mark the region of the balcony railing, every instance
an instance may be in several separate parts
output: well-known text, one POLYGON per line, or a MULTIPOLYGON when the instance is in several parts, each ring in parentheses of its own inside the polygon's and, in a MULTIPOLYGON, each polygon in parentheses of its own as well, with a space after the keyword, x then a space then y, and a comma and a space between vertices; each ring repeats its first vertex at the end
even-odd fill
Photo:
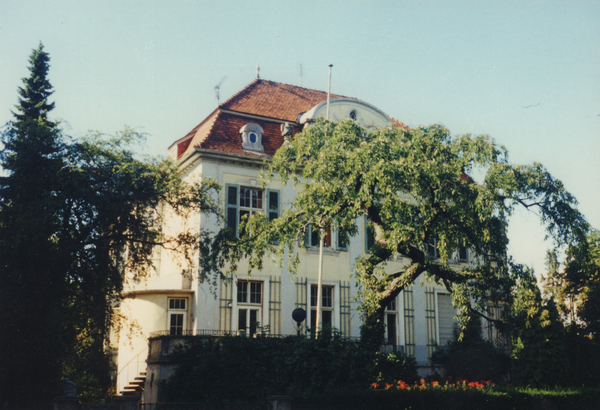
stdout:
MULTIPOLYGON (((196 330, 186 330, 174 332, 167 330, 158 331, 150 333, 150 338, 167 337, 215 337, 238 336, 249 336, 248 332, 241 330, 226 331, 220 330, 198 329, 196 330)), ((258 337, 280 338, 284 338, 292 336, 295 337, 298 335, 292 334, 273 334, 266 332, 258 332, 254 334, 258 337)), ((355 342, 359 341, 360 337, 349 337, 341 336, 340 338, 344 340, 355 342)), ((311 337, 309 333, 306 337, 311 337)))

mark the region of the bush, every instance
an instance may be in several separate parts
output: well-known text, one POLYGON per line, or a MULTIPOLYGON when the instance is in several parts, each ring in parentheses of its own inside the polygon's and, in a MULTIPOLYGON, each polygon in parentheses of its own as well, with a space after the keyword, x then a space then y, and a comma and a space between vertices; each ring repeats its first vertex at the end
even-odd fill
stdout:
POLYGON ((479 380, 491 380, 497 383, 505 381, 510 369, 510 359, 503 349, 497 347, 491 342, 483 339, 482 335, 481 320, 473 319, 466 327, 462 341, 458 341, 459 332, 455 330, 454 340, 434 353, 432 359, 433 363, 443 365, 445 374, 456 379, 479 380))
POLYGON ((337 391, 365 390, 369 384, 380 372, 393 377, 409 377, 416 374, 414 363, 398 355, 384 355, 367 352, 357 343, 345 341, 334 332, 329 338, 323 334, 318 340, 290 337, 280 339, 264 337, 253 338, 237 337, 226 337, 220 340, 191 338, 189 344, 174 354, 175 372, 162 386, 161 401, 173 401, 240 400, 259 399, 271 394, 292 394, 297 397, 310 393, 337 391))

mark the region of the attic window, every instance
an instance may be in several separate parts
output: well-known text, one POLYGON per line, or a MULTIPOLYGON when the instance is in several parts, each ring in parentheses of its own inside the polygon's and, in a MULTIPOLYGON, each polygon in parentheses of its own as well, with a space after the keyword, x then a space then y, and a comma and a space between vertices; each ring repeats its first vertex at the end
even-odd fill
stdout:
POLYGON ((244 149, 261 152, 264 152, 264 149, 262 145, 262 135, 264 132, 263 128, 259 125, 254 123, 250 123, 243 126, 240 130, 242 141, 242 148, 244 149))
POLYGON ((355 112, 354 110, 349 113, 349 118, 355 121, 357 120, 357 116, 356 111, 355 112))

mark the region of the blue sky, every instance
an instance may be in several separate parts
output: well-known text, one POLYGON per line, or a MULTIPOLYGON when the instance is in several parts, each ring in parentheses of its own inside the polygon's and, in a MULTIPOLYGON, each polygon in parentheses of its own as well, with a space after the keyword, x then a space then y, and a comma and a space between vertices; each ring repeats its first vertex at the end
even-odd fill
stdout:
MULTIPOLYGON (((225 77, 220 89, 222 102, 256 78, 256 67, 259 63, 261 78, 324 90, 327 86, 328 64, 333 64, 332 92, 362 99, 411 126, 443 123, 455 134, 488 134, 507 147, 514 163, 542 162, 580 200, 579 208, 597 229, 600 225, 600 1, 157 1, 34 1, 0 0, 0 124, 10 120, 22 77, 27 75, 27 58, 41 40, 51 57, 50 80, 54 86, 55 118, 63 119, 68 134, 78 137, 93 129, 112 134, 128 125, 149 133, 145 154, 164 155, 168 146, 193 128, 217 106, 214 87, 225 77)), ((519 262, 534 266, 538 274, 544 270, 545 250, 550 247, 535 216, 520 211, 513 219, 509 233, 511 252, 519 262)))

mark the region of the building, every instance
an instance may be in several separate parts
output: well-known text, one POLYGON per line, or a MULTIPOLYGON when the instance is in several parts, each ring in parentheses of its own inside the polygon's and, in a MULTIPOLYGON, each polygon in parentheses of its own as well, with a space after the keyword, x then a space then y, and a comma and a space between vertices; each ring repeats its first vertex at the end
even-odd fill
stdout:
MULTIPOLYGON (((147 402, 156 400, 154 382, 165 377, 156 366, 146 367, 146 358, 158 363, 161 352, 168 353, 173 344, 165 344, 168 337, 188 334, 216 336, 228 333, 249 335, 267 331, 273 334, 297 334, 292 315, 293 309, 302 308, 307 311, 307 326, 313 329, 315 320, 318 261, 318 237, 310 232, 306 238, 306 249, 300 251, 300 262, 297 275, 291 277, 285 265, 280 268, 276 263, 266 263, 264 270, 249 277, 243 262, 231 281, 220 281, 212 293, 208 284, 198 282, 194 275, 194 266, 184 266, 167 250, 158 250, 155 256, 156 271, 144 283, 127 283, 120 313, 132 319, 131 326, 125 326, 119 342, 118 369, 118 392, 139 376, 140 383, 145 378, 147 402)), ((177 161, 185 178, 213 177, 223 188, 220 201, 223 205, 224 223, 237 230, 241 216, 261 211, 274 218, 294 200, 297 188, 274 181, 263 191, 259 176, 264 159, 272 156, 284 141, 327 111, 327 93, 320 91, 257 79, 220 106, 184 137, 174 142, 169 149, 169 156, 177 161)), ((429 369, 429 359, 437 345, 442 345, 452 338, 456 312, 445 288, 425 282, 423 286, 416 285, 402 292, 386 311, 386 349, 396 348, 415 358, 419 366, 429 369)), ((364 221, 358 221, 361 234, 344 244, 332 229, 328 234, 325 243, 323 276, 322 319, 348 337, 359 337, 361 322, 355 299, 357 290, 350 274, 356 258, 368 251, 370 236, 364 221)), ((389 116, 374 106, 360 100, 332 94, 330 104, 330 120, 350 118, 367 128, 405 125, 389 116)), ((164 229, 206 228, 215 231, 221 228, 212 218, 202 215, 185 220, 173 219, 164 229)), ((465 248, 456 255, 455 266, 469 262, 465 248)), ((390 269, 404 262, 400 258, 390 263, 390 269)))

